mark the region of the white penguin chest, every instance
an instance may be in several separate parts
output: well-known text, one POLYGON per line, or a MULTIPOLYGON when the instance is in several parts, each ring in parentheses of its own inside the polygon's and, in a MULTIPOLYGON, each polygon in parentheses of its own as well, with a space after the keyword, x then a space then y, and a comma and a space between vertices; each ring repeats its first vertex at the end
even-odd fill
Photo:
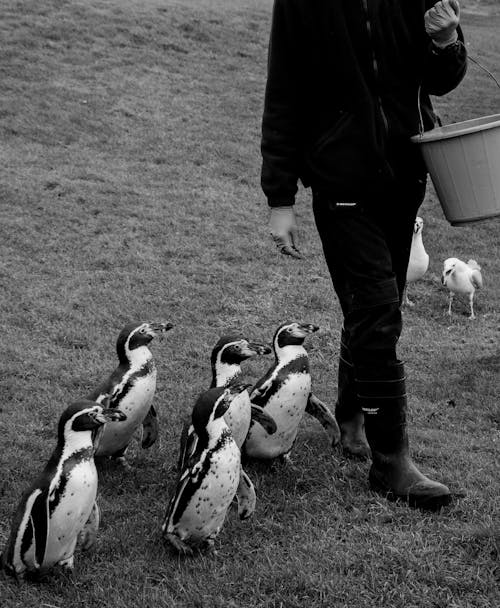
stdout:
POLYGON ((265 406, 265 411, 276 421, 277 431, 271 435, 260 425, 256 424, 251 427, 244 447, 249 456, 260 458, 273 458, 288 452, 291 448, 298 432, 298 428, 304 414, 311 390, 311 378, 309 373, 305 372, 290 373, 275 393, 271 395, 265 406))
POLYGON ((96 469, 93 459, 89 459, 76 464, 66 476, 66 483, 62 489, 62 493, 59 495, 56 487, 49 497, 49 509, 53 509, 49 522, 49 531, 45 556, 43 567, 49 567, 73 554, 77 536, 85 525, 89 517, 96 498, 98 481, 96 469))
POLYGON ((121 421, 107 422, 100 438, 96 452, 97 456, 106 455, 111 455, 127 446, 132 436, 136 430, 143 422, 151 406, 154 396, 156 388, 156 370, 152 370, 149 374, 133 378, 130 387, 117 404, 117 408, 127 416, 127 420, 121 421))
POLYGON ((175 532, 183 540, 188 540, 194 543, 202 541, 217 534, 223 523, 228 509, 236 493, 238 487, 240 474, 240 451, 234 440, 230 440, 224 447, 216 452, 212 453, 210 467, 205 476, 200 487, 196 491, 187 505, 181 517, 175 526, 169 525, 169 532, 175 532))
POLYGON ((245 390, 234 398, 230 406, 224 415, 224 419, 231 432, 233 438, 240 449, 247 435, 250 426, 251 416, 251 404, 248 392, 245 390))

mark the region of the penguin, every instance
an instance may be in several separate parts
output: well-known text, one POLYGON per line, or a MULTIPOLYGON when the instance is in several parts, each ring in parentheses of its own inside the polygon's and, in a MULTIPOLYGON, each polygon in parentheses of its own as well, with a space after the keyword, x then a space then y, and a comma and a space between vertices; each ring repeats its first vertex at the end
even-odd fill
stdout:
POLYGON ((110 456, 116 459, 125 467, 129 467, 125 455, 129 443, 136 430, 142 425, 142 448, 149 448, 156 441, 158 434, 158 423, 157 414, 152 402, 156 388, 156 368, 153 357, 148 345, 158 333, 168 331, 174 326, 170 323, 130 323, 123 328, 118 337, 116 347, 119 365, 105 381, 87 395, 87 398, 100 403, 109 397, 109 406, 124 412, 127 417, 126 422, 114 422, 103 428, 97 443, 96 456, 110 456))
POLYGON ((58 565, 70 571, 74 566, 74 552, 78 540, 84 550, 92 547, 99 523, 99 511, 96 501, 98 479, 94 459, 94 441, 99 428, 112 421, 125 421, 126 415, 115 409, 105 409, 94 401, 80 400, 70 405, 62 414, 59 420, 57 445, 44 469, 23 496, 13 516, 10 537, 0 558, 0 562, 7 573, 21 580, 28 574, 38 577, 58 565))
POLYGON ((246 390, 247 385, 233 385, 228 388, 218 387, 209 389, 200 395, 195 404, 192 413, 192 422, 197 439, 195 449, 186 461, 169 504, 162 528, 163 538, 178 551, 184 554, 192 554, 193 550, 211 547, 223 524, 228 509, 236 494, 239 485, 241 453, 225 420, 224 416, 233 401, 242 391, 246 390))
POLYGON ((406 284, 404 291, 404 303, 410 307, 415 305, 408 299, 408 283, 414 282, 422 278, 428 269, 429 263, 429 256, 427 253, 423 244, 422 233, 424 223, 422 217, 416 217, 414 227, 412 240, 409 260, 406 277, 406 284))
POLYGON ((274 420, 278 429, 272 436, 260 425, 251 425, 243 447, 244 455, 252 458, 265 459, 273 459, 279 457, 287 457, 296 438, 299 424, 306 411, 318 420, 329 434, 333 446, 340 441, 340 430, 333 414, 328 410, 327 406, 312 393, 308 355, 303 345, 305 338, 319 329, 316 325, 294 322, 288 322, 279 326, 274 335, 273 344, 275 356, 275 363, 250 391, 251 404, 261 406, 274 420))
MULTIPOLYGON (((241 365, 243 361, 254 356, 270 354, 272 350, 269 346, 255 342, 251 342, 239 335, 222 335, 211 352, 211 360, 212 380, 210 388, 219 387, 226 387, 239 381, 242 372, 241 365)), ((241 449, 250 427, 251 420, 258 422, 271 434, 276 431, 276 423, 260 406, 251 404, 248 390, 243 390, 239 395, 235 396, 224 416, 226 422, 237 445, 241 449)), ((255 489, 249 477, 241 468, 240 482, 237 493, 239 519, 246 519, 252 515, 255 509, 256 501, 255 489)), ((179 470, 183 469, 186 460, 194 451, 197 439, 193 425, 186 424, 181 435, 181 446, 179 462, 179 470)))

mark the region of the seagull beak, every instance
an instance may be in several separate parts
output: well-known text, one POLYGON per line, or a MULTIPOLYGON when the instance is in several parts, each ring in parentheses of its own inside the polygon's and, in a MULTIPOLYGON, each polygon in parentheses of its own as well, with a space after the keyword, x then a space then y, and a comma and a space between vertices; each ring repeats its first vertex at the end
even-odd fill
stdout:
POLYGON ((441 278, 441 282, 444 286, 445 285, 445 281, 448 276, 453 272, 453 268, 451 268, 444 271, 441 278))

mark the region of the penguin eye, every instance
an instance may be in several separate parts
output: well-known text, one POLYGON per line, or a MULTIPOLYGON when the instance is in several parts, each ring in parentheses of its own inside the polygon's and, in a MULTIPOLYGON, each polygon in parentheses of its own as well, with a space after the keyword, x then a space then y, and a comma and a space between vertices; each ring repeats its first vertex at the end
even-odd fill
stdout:
POLYGON ((140 334, 144 334, 146 330, 144 327, 140 329, 139 332, 140 334))

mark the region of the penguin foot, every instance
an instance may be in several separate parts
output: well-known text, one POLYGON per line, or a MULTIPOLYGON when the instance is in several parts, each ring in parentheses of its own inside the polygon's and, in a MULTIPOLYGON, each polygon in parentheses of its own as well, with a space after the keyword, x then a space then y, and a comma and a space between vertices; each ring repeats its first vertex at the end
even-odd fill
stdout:
POLYGON ((21 571, 17 571, 13 565, 9 564, 2 560, 2 555, 0 555, 0 571, 4 571, 5 575, 12 577, 19 586, 24 582, 27 577, 28 573, 26 570, 21 571))
POLYGON ((256 504, 256 496, 255 489, 252 482, 242 467, 240 473, 240 479, 236 494, 236 496, 238 503, 238 513, 240 520, 245 520, 252 516, 255 510, 256 504))
POLYGON ((253 515, 254 511, 254 509, 239 506, 238 511, 239 520, 244 521, 248 519, 253 515))
POLYGON ((217 555, 217 551, 215 548, 215 542, 214 538, 208 537, 200 547, 200 549, 202 549, 206 552, 211 554, 212 555, 217 555))
POLYGON ((115 458, 115 460, 120 467, 124 469, 123 470, 127 471, 131 471, 133 468, 127 460, 125 456, 120 456, 115 458))
POLYGON ((79 548, 83 551, 87 551, 91 549, 95 543, 97 538, 97 535, 95 531, 90 529, 86 530, 84 529, 78 536, 78 543, 79 548))
POLYGON ((72 572, 74 568, 74 555, 70 556, 70 557, 60 561, 58 564, 62 569, 64 571, 68 573, 68 572, 72 572))
POLYGON ((285 466, 293 471, 297 471, 298 470, 293 461, 291 457, 289 452, 285 453, 287 454, 283 454, 279 456, 278 456, 276 460, 282 465, 285 466))
POLYGON ((164 535, 165 540, 169 542, 170 544, 175 550, 183 555, 193 555, 193 550, 190 546, 185 543, 177 536, 174 534, 168 533, 164 535))

